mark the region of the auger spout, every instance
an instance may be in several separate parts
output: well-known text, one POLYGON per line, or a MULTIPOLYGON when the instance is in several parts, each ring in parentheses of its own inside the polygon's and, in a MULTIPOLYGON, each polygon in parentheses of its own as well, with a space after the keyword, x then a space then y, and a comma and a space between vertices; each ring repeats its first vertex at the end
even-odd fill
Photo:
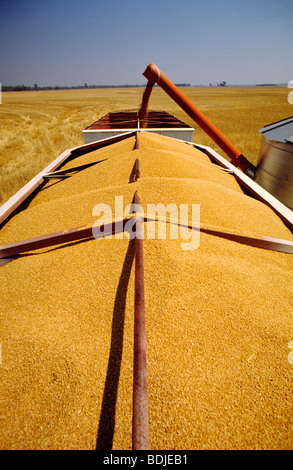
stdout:
POLYGON ((250 177, 254 179, 255 167, 246 158, 208 119, 159 69, 155 64, 150 63, 143 74, 148 80, 147 88, 152 88, 151 84, 157 83, 194 121, 198 124, 227 155, 231 159, 231 163, 238 167, 250 177))

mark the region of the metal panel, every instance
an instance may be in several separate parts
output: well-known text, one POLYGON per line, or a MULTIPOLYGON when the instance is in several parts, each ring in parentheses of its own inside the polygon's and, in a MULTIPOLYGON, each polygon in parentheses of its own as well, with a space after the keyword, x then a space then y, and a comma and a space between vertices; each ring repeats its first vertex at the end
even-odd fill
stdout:
POLYGON ((255 181, 284 204, 291 209, 293 209, 293 145, 289 143, 286 144, 281 142, 273 141, 268 141, 263 135, 260 153, 260 158, 256 172, 255 181))
POLYGON ((266 139, 281 142, 285 142, 289 139, 292 138, 293 130, 293 115, 292 117, 270 124, 259 130, 259 131, 266 139))

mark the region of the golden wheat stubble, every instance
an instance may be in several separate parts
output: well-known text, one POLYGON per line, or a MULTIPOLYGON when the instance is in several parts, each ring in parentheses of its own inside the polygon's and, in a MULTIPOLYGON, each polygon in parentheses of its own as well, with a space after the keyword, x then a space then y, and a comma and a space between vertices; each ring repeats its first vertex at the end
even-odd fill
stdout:
MULTIPOLYGON (((137 88, 119 89, 58 90, 31 92, 3 92, 0 110, 0 161, 2 168, 0 175, 0 205, 6 201, 48 164, 66 149, 83 144, 82 130, 110 111, 125 109, 139 109, 141 101, 141 89, 137 88)), ((287 99, 288 91, 285 87, 229 87, 224 89, 219 87, 185 87, 183 92, 253 164, 257 165, 261 139, 258 130, 271 122, 275 122, 292 115, 292 111, 287 99)), ((151 95, 150 106, 155 110, 164 110, 174 115, 195 129, 194 140, 200 144, 214 146, 211 140, 170 98, 162 89, 154 87, 151 95)), ((217 149, 222 156, 222 151, 217 149)))

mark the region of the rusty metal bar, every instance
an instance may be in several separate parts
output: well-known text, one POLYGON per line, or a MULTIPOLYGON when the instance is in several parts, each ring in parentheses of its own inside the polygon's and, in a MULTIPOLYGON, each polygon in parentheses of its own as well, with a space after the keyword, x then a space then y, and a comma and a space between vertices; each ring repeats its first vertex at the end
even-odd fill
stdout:
POLYGON ((65 178, 70 177, 72 173, 76 173, 106 160, 107 159, 105 159, 94 162, 91 162, 86 164, 67 169, 55 171, 44 175, 44 178, 50 179, 53 178, 65 178))
POLYGON ((257 248, 264 249, 286 253, 293 254, 293 242, 286 240, 279 239, 270 237, 257 238, 239 235, 231 233, 220 231, 213 230, 206 228, 201 227, 200 231, 207 234, 219 237, 242 244, 257 248))
MULTIPOLYGON (((149 450, 149 428, 148 405, 147 382, 146 344, 145 317, 144 288, 143 249, 143 217, 136 217, 135 255, 135 299, 134 322, 134 358, 133 381, 133 423, 132 446, 133 450, 149 450)), ((140 199, 136 191, 134 200, 135 204, 140 204, 140 199)))
POLYGON ((44 179, 65 179, 70 177, 72 175, 67 174, 64 172, 56 174, 52 173, 51 173, 44 175, 44 179))
POLYGON ((140 163, 138 158, 137 158, 133 167, 129 180, 130 183, 136 182, 140 177, 140 163))
MULTIPOLYGON (((0 259, 11 259, 20 254, 31 251, 74 241, 95 237, 95 227, 83 227, 73 228, 63 232, 58 232, 21 241, 1 246, 0 247, 0 259)), ((268 237, 258 238, 244 236, 226 232, 213 230, 203 227, 195 227, 187 225, 189 229, 199 230, 204 233, 224 238, 243 244, 259 248, 293 254, 293 242, 291 241, 268 237)), ((103 232, 104 236, 117 233, 117 226, 120 227, 120 223, 116 221, 105 225, 98 228, 103 228, 103 232)), ((123 219, 121 230, 124 230, 125 224, 131 216, 123 219)), ((144 217, 143 221, 156 220, 153 216, 144 217)))
POLYGON ((137 181, 140 177, 140 162, 138 158, 137 158, 135 162, 134 171, 134 180, 137 181))
POLYGON ((71 154, 74 158, 76 157, 93 151, 113 144, 128 138, 134 135, 136 131, 127 131, 127 132, 102 139, 98 141, 93 142, 76 147, 72 149, 71 154))
MULTIPOLYGON (((242 154, 208 119, 172 82, 163 74, 155 64, 150 63, 143 74, 147 78, 150 83, 154 84, 155 82, 180 106, 215 142, 231 159, 232 163, 243 171, 247 171, 251 168, 251 173, 254 173, 253 166, 242 154)), ((146 88, 150 88, 150 84, 148 84, 146 88)))
MULTIPOLYGON (((179 226, 188 228, 189 230, 193 230, 210 235, 218 237, 249 246, 257 248, 280 252, 289 254, 293 254, 293 241, 281 239, 265 236, 261 238, 252 237, 216 230, 201 226, 195 226, 188 224, 182 224, 181 222, 179 226)), ((144 218, 144 222, 155 221, 161 221, 165 223, 175 224, 178 225, 178 221, 174 221, 159 217, 155 214, 149 214, 144 218)))
POLYGON ((85 238, 92 237, 92 227, 88 227, 84 228, 79 227, 62 232, 57 232, 24 240, 6 245, 0 247, 0 258, 4 258, 14 256, 23 253, 64 243, 74 241, 85 238))
POLYGON ((138 132, 136 132, 135 137, 135 142, 134 149, 132 150, 136 150, 139 149, 139 145, 138 132))
POLYGON ((117 232, 117 228, 121 226, 121 230, 124 230, 125 225, 131 216, 130 216, 123 219, 121 224, 117 220, 100 226, 86 226, 73 228, 63 232, 62 231, 36 237, 5 245, 0 246, 0 259, 19 255, 19 254, 40 249, 88 238, 100 238, 117 232), (94 230, 99 228, 99 234, 94 230))

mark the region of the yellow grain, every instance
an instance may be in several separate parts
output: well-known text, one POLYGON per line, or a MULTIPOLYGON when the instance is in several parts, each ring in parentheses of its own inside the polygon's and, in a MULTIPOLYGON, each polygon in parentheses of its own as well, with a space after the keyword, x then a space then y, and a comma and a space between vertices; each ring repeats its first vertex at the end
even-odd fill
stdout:
MULTIPOLYGON (((199 249, 183 252, 180 240, 144 240, 145 293, 150 430, 150 449, 270 449, 293 448, 292 419, 292 366, 288 361, 288 343, 293 339, 292 304, 292 256, 242 245, 201 233, 199 249)), ((2 449, 131 449, 134 279, 133 242, 113 238, 78 242, 36 251, 7 264, 0 269, 2 326, 1 331, 2 359, 0 381, 4 400, 1 404, 2 430, 0 445, 2 449)), ((115 195, 123 195, 125 207, 138 189, 144 211, 149 203, 200 204, 202 224, 250 236, 270 236, 293 240, 293 236, 272 210, 243 193, 233 177, 211 163, 207 157, 191 147, 168 138, 145 132, 139 134, 140 149, 133 151, 134 138, 85 155, 64 166, 73 168, 77 163, 101 162, 61 182, 48 183, 26 210, 13 217, 1 231, 1 244, 95 222, 92 210, 96 203, 107 203, 114 209, 115 195), (141 160, 141 178, 135 183, 128 183, 136 156, 141 160)))

